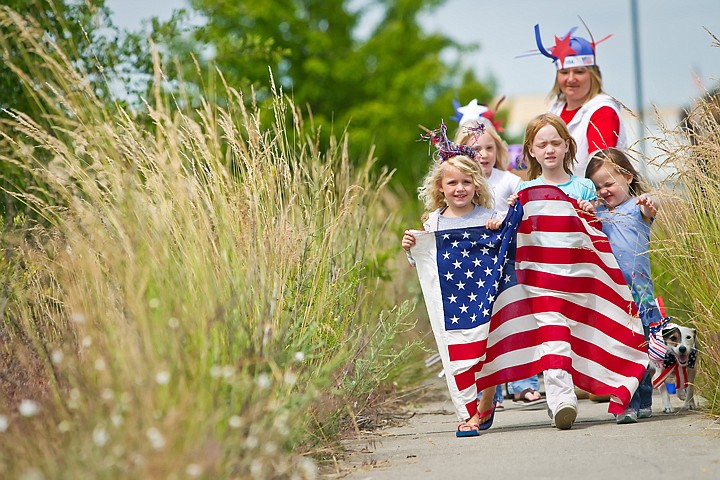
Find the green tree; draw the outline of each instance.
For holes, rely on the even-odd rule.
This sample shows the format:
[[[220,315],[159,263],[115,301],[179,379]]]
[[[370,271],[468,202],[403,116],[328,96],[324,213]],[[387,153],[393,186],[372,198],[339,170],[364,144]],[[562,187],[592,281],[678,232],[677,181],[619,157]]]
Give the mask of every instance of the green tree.
[[[365,159],[372,144],[382,165],[397,169],[396,180],[409,189],[414,189],[428,167],[428,145],[418,141],[421,131],[418,124],[433,128],[453,114],[452,101],[454,96],[463,101],[475,98],[488,103],[492,96],[492,88],[479,82],[470,71],[463,71],[458,64],[444,60],[446,51],[461,54],[472,47],[461,45],[442,35],[423,31],[418,22],[418,17],[441,4],[443,0],[367,0],[360,6],[357,1],[297,0],[192,0],[191,5],[205,22],[181,33],[181,23],[176,16],[171,26],[155,24],[154,40],[184,60],[175,64],[179,76],[191,79],[195,64],[188,60],[193,53],[202,71],[211,72],[216,65],[229,84],[248,93],[252,87],[259,101],[266,97],[270,68],[276,81],[297,105],[308,110],[315,126],[319,126],[326,137],[349,126],[351,155],[357,159]],[[173,76],[172,64],[163,71]],[[370,18],[376,19],[371,26],[366,26]]]
[[[5,0],[1,7],[8,15],[8,21],[24,26],[24,35],[17,35],[15,28],[8,25],[0,25],[0,108],[0,122],[5,121],[11,111],[27,114],[37,122],[53,122],[46,116],[48,109],[40,92],[45,88],[53,88],[49,71],[51,66],[39,61],[33,54],[29,44],[57,45],[57,55],[69,57],[74,66],[85,73],[95,95],[109,105],[113,105],[113,96],[108,79],[116,68],[124,64],[130,66],[117,41],[119,35],[112,25],[104,0]],[[0,165],[0,187],[10,191],[24,190],[27,172],[15,165],[4,163]],[[15,202],[11,195],[3,195],[2,208],[6,217],[24,208],[22,203]],[[0,140],[0,149],[12,151],[12,145],[4,140]],[[31,32],[36,28],[45,33],[39,36]]]

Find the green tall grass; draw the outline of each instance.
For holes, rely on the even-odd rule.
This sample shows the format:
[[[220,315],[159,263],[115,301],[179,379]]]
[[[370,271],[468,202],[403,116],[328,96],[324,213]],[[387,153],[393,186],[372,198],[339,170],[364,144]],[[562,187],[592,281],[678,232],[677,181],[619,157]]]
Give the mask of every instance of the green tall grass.
[[[4,228],[0,344],[0,478],[314,478],[318,464],[309,454],[327,444],[347,417],[360,413],[376,390],[390,379],[406,352],[394,346],[410,309],[407,303],[398,308],[383,289],[388,249],[397,250],[397,234],[388,230],[388,172],[376,173],[370,158],[361,167],[351,167],[344,138],[322,151],[313,137],[307,137],[300,113],[276,90],[272,106],[247,108],[243,94],[225,85],[231,103],[222,109],[206,98],[198,110],[169,109],[160,94],[147,107],[153,123],[147,127],[121,108],[108,109],[95,98],[85,73],[21,17],[7,10],[0,12],[4,42],[17,41],[34,75],[24,76],[47,115],[34,119],[16,111],[2,128],[2,160],[26,169],[29,188],[15,193],[36,212],[35,219],[18,217]]]
[[[698,103],[690,116],[694,128],[690,133],[666,127],[663,137],[655,140],[664,155],[662,161],[664,166],[676,171],[672,188],[665,189],[669,199],[664,202],[658,218],[660,227],[653,257],[653,270],[657,277],[656,284],[668,303],[668,313],[678,318],[680,322],[696,327],[700,349],[697,385],[700,394],[706,399],[709,413],[720,414],[720,295],[720,161],[720,112],[717,98],[709,97]]]

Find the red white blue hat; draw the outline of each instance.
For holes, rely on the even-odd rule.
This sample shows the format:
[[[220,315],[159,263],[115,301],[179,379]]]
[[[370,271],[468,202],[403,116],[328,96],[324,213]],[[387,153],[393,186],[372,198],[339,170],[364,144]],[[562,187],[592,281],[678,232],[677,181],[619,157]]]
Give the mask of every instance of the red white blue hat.
[[[538,24],[534,26],[536,43],[541,54],[552,59],[557,69],[571,68],[575,67],[596,65],[595,49],[597,45],[611,36],[610,34],[596,43],[590,33],[591,41],[572,35],[578,28],[574,26],[565,36],[561,37],[554,36],[555,45],[547,50],[543,45]]]

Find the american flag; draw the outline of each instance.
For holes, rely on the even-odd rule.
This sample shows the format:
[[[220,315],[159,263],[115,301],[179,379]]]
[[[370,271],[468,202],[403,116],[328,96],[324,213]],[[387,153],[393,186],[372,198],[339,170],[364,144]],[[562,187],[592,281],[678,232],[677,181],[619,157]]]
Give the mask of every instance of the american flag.
[[[622,413],[636,389],[648,363],[641,323],[633,300],[605,236],[596,221],[579,210],[577,204],[555,186],[537,186],[520,191],[517,205],[510,210],[500,232],[478,227],[432,232],[416,232],[416,244],[412,250],[427,308],[453,402],[460,418],[470,418],[477,411],[476,392],[490,386],[523,379],[547,369],[558,368],[571,372],[576,386],[596,395],[611,395],[609,413]]]

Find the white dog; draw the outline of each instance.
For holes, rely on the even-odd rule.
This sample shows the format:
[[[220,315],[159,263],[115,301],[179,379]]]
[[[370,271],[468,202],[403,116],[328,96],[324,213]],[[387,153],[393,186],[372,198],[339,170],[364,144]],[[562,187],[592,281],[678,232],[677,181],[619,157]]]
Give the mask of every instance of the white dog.
[[[673,413],[668,392],[665,386],[665,381],[673,379],[677,387],[678,397],[684,400],[682,411],[696,408],[694,397],[694,381],[696,372],[695,365],[697,357],[697,350],[695,338],[696,330],[691,328],[671,323],[667,317],[660,325],[651,327],[648,351],[651,360],[655,368],[655,373],[653,379],[653,387],[659,389],[662,395],[663,413]],[[685,387],[688,392],[683,395]]]

